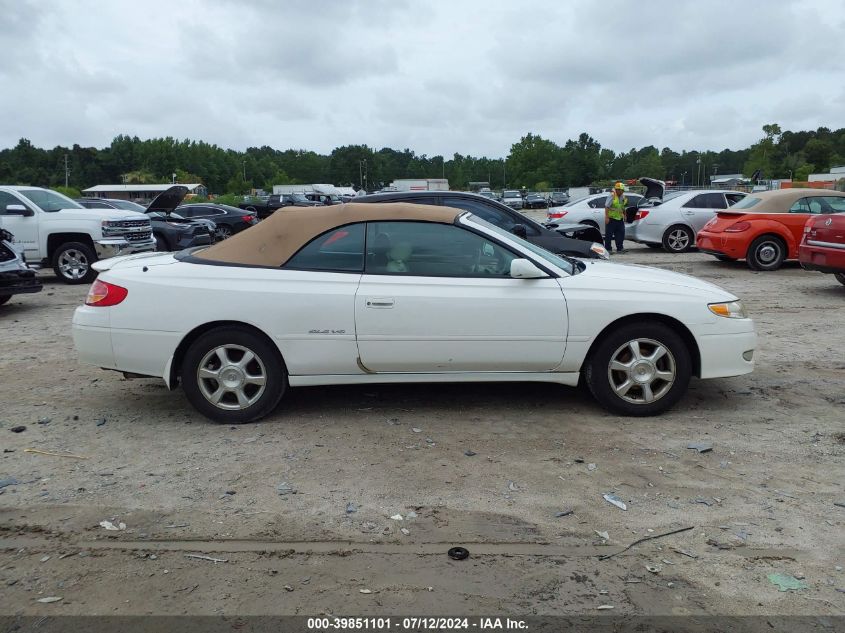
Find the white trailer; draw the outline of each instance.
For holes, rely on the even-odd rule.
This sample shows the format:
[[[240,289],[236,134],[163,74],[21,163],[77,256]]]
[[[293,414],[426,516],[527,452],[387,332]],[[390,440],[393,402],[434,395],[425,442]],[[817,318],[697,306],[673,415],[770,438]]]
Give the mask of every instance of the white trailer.
[[[387,189],[395,191],[449,191],[449,186],[448,179],[440,178],[432,179],[402,179],[394,180]]]
[[[342,195],[339,189],[333,185],[329,184],[300,184],[296,185],[273,185],[273,194],[291,194],[298,193],[305,194],[312,193],[338,196]]]

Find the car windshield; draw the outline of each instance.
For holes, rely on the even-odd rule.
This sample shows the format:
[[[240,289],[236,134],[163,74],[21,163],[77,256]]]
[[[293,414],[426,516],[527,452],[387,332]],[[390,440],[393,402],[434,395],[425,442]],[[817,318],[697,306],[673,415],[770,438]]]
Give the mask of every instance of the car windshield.
[[[507,231],[488,222],[473,214],[464,216],[471,222],[482,226],[507,239],[515,241],[521,246],[560,269],[571,275],[577,274],[582,271],[571,262],[521,238]]]
[[[761,198],[748,196],[742,200],[732,206],[731,209],[748,209],[753,207],[758,204],[761,200]]]
[[[83,209],[84,207],[67,197],[57,192],[43,189],[23,189],[18,192],[46,212],[54,212],[63,209]]]
[[[509,198],[514,197],[520,197],[520,193],[517,191],[505,191],[503,195],[503,197]]]
[[[664,196],[662,200],[665,202],[681,195],[688,192],[682,191],[674,191],[666,194]]]
[[[585,197],[581,197],[574,200],[569,200],[567,203],[568,206],[574,205],[585,201],[592,198],[592,196],[583,196]]]
[[[109,201],[113,206],[119,209],[133,211],[138,211],[143,212],[147,209],[142,205],[134,202],[122,200],[113,200],[115,199]]]
[[[308,200],[304,194],[298,193],[293,193],[295,194],[291,194],[291,198],[296,202],[308,202]]]

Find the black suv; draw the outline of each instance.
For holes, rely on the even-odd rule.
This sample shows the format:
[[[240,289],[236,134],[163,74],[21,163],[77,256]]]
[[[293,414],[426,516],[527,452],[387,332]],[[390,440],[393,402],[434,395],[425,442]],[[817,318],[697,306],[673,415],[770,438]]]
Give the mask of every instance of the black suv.
[[[486,221],[512,233],[554,253],[584,258],[608,259],[607,252],[600,243],[601,235],[594,227],[577,224],[567,225],[553,224],[543,225],[499,202],[474,193],[450,191],[413,191],[411,192],[390,192],[356,197],[352,201],[356,203],[373,203],[404,202],[447,206],[468,211]]]

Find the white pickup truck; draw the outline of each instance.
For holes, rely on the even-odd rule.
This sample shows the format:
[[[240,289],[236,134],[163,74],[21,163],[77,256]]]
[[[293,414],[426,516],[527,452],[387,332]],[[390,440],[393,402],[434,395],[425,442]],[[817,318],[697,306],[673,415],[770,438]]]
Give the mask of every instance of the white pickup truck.
[[[156,246],[152,233],[150,219],[143,213],[113,209],[87,209],[58,192],[37,187],[0,185],[0,220],[3,228],[14,235],[16,243],[23,247],[26,260],[30,263],[53,267],[57,276],[66,283],[73,284],[89,283],[97,275],[91,265],[97,260],[114,256],[155,250]]]

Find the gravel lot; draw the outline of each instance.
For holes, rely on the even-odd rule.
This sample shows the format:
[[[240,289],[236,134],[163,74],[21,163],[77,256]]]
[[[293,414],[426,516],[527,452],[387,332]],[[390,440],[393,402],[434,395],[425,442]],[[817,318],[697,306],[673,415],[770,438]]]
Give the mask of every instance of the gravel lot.
[[[845,467],[845,288],[829,276],[807,273],[794,264],[777,273],[752,273],[741,263],[725,264],[698,253],[674,256],[633,245],[620,261],[659,266],[709,279],[742,297],[757,323],[760,337],[757,371],[748,377],[693,382],[688,396],[669,414],[648,420],[610,416],[577,389],[534,384],[303,388],[294,390],[274,415],[260,423],[234,427],[216,425],[196,415],[180,391],[168,392],[157,380],[125,380],[118,374],[78,365],[70,336],[70,317],[88,288],[64,286],[45,272],[43,293],[17,298],[0,310],[0,477],[19,481],[0,490],[0,576],[3,614],[523,614],[594,614],[600,605],[613,605],[617,614],[842,614],[845,601],[845,506]],[[770,573],[801,577],[807,588],[782,592],[768,580]],[[690,526],[694,529],[644,543],[608,560],[598,560],[637,540]],[[470,549],[469,560],[452,561],[445,554],[455,544]],[[601,498],[613,492],[629,505],[624,512]],[[689,442],[711,442],[713,450],[700,454],[686,447]],[[79,459],[26,452],[27,448],[86,457]],[[297,494],[277,494],[279,482],[288,482]],[[125,527],[112,532],[98,525],[105,519]],[[46,605],[36,601],[53,595],[63,599]]]

